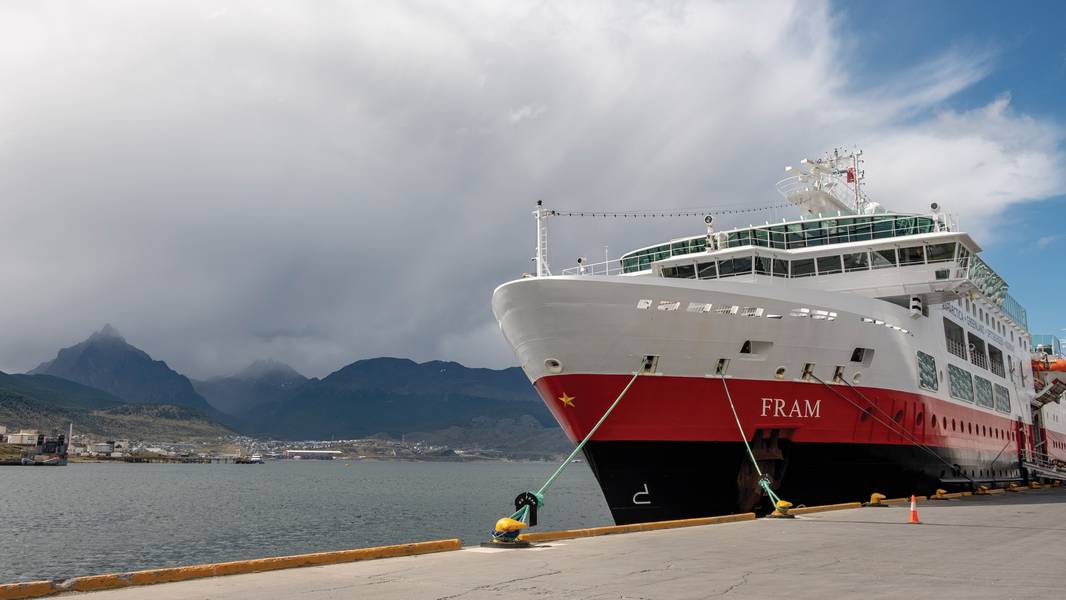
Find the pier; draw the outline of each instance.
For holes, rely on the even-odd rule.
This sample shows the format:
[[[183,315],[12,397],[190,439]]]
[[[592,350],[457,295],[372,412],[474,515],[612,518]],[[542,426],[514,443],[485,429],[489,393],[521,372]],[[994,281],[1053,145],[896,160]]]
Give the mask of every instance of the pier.
[[[241,574],[100,591],[77,596],[92,600],[219,598],[237,600],[270,597],[323,600],[358,597],[391,598],[538,598],[547,596],[571,598],[835,598],[844,597],[885,598],[918,597],[957,598],[1059,597],[1066,586],[1066,575],[1054,561],[1066,548],[1066,487],[1047,487],[979,496],[948,495],[945,499],[919,501],[920,525],[908,523],[909,504],[897,501],[880,508],[855,504],[799,510],[795,519],[756,519],[751,515],[719,518],[711,524],[632,532],[620,527],[537,534],[535,547],[527,549],[460,547],[456,540],[390,547],[383,551],[384,560],[365,560],[382,551],[370,549],[355,557],[336,556],[340,564],[325,564],[333,553],[323,553],[315,563],[293,557],[268,560],[321,565],[302,568],[250,564],[244,571],[238,562],[216,572]],[[129,584],[138,574],[99,577],[88,583],[103,588]],[[140,581],[178,577],[176,569],[141,572]],[[32,584],[24,584],[22,596],[12,587],[0,586],[0,599],[28,597]],[[65,590],[89,589],[71,579]],[[265,568],[284,568],[267,572],[248,572]]]

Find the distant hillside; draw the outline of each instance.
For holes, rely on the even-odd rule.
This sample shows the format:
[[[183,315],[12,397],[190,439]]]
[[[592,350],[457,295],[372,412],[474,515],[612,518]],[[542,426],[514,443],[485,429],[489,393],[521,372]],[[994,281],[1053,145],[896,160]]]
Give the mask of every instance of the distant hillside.
[[[129,344],[112,326],[108,325],[82,342],[59,351],[55,359],[42,364],[30,372],[31,375],[43,374],[55,376],[108,392],[127,402],[178,405],[209,411],[210,407],[203,397],[197,393],[187,378],[169,368],[165,362],[153,360],[148,354]]]
[[[218,377],[203,381],[193,381],[194,388],[215,408],[242,421],[255,420],[260,412],[279,403],[308,381],[308,379],[284,363],[266,360],[260,360],[234,375],[227,377]]]
[[[179,440],[233,435],[232,431],[211,420],[199,409],[168,405],[125,403],[108,393],[73,382],[45,375],[11,375],[0,373],[0,423],[11,429],[28,428],[47,432],[56,429],[65,431],[72,422],[76,432],[107,438],[122,438],[146,440]]]
[[[257,433],[292,439],[357,437],[382,432],[397,436],[412,431],[429,432],[451,428],[473,428],[477,419],[502,420],[513,423],[525,416],[548,429],[557,425],[536,395],[522,371],[516,368],[501,370],[467,368],[457,363],[436,361],[419,364],[405,359],[379,358],[355,362],[320,380],[308,380],[276,403],[249,417],[248,429]]]
[[[430,361],[421,364],[408,359],[383,357],[355,362],[329,375],[322,382],[338,389],[359,390],[386,390],[401,394],[461,394],[466,396],[514,401],[541,402],[524,374],[518,366],[500,370],[482,368],[469,368],[455,362]]]
[[[48,375],[8,374],[0,372],[0,393],[6,392],[10,394],[30,397],[41,401],[52,407],[83,409],[96,409],[109,408],[123,404],[123,400],[107,392],[64,379]]]

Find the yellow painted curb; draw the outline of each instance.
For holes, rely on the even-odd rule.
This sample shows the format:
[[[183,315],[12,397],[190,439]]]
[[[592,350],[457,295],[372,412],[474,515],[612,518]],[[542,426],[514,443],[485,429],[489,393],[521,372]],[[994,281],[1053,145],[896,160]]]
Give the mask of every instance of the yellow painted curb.
[[[861,502],[853,502],[840,504],[795,508],[789,510],[789,514],[800,515],[821,512],[856,508],[860,508],[863,506]]]
[[[1002,494],[1006,492],[1007,491],[1003,488],[994,488],[996,489],[991,489],[987,490],[987,494]]]
[[[518,540],[533,542],[540,542],[607,535],[707,525],[745,521],[751,521],[755,519],[755,513],[743,513],[739,514],[720,516],[634,524],[626,525],[527,533],[519,536]]]
[[[906,497],[904,498],[898,498],[890,499],[882,501],[883,503],[888,504],[905,504],[910,502],[910,497]],[[924,502],[928,500],[926,496],[916,496],[915,499],[918,502]]]
[[[335,564],[375,559],[408,556],[456,550],[461,549],[461,542],[458,538],[397,545],[228,562],[81,577],[65,580],[7,584],[0,584],[0,600],[19,600],[73,591],[85,592],[180,581],[210,577],[261,572],[291,568]]]
[[[956,499],[961,498],[965,496],[972,495],[968,492],[957,492],[953,493],[946,493],[941,495],[937,497],[930,496],[928,500],[952,499]]]
[[[0,585],[0,600],[15,600],[40,597],[56,593],[53,587],[53,583],[49,581],[34,582],[10,584],[4,584]]]

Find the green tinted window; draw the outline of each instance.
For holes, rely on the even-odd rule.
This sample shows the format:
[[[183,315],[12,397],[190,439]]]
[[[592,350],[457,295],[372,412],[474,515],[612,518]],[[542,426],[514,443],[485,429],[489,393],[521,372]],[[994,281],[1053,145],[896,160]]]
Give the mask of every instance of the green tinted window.
[[[851,253],[843,255],[844,269],[849,272],[869,269],[869,255],[866,251],[859,253]]]
[[[954,364],[948,364],[950,395],[954,398],[972,403],[974,402],[974,393],[972,377],[968,372],[953,365]]]
[[[999,385],[995,385],[995,396],[996,410],[1002,412],[1007,413],[1011,413],[1011,407],[1009,391],[1006,387]]]
[[[842,272],[841,260],[841,256],[829,256],[827,257],[819,257],[817,260],[818,275],[823,275],[834,274]]]
[[[975,377],[975,395],[977,404],[986,408],[993,408],[994,404],[994,399],[992,386],[991,382],[980,377]]]
[[[896,261],[896,254],[895,249],[885,249],[879,250],[871,251],[871,261],[872,267],[876,269],[883,268],[893,267],[897,266]]]
[[[811,276],[815,274],[814,259],[800,259],[791,261],[791,273],[793,278]]]
[[[936,363],[934,357],[923,352],[917,352],[919,382],[921,387],[933,391],[938,391],[938,377]]]

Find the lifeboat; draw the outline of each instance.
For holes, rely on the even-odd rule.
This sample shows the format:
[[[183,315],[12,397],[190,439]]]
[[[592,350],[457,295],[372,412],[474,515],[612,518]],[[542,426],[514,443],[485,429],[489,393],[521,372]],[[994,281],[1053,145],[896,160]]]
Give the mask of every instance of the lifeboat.
[[[1043,371],[1066,372],[1066,358],[1057,358],[1059,359],[1046,361],[1040,360],[1035,360],[1032,362],[1034,371]]]

